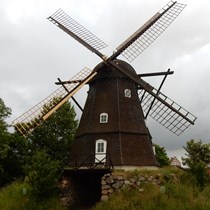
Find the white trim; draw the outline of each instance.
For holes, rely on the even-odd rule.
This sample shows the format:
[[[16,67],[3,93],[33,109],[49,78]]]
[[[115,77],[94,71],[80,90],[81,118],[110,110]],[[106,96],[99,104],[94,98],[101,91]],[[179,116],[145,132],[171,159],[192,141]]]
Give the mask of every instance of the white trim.
[[[106,162],[106,157],[107,145],[107,141],[102,139],[98,139],[97,141],[96,139],[95,146],[95,162],[97,163],[101,161],[104,162]]]
[[[125,89],[124,92],[125,97],[130,98],[131,98],[131,90],[129,89]]]
[[[101,113],[100,116],[100,123],[108,123],[108,114],[106,113]]]

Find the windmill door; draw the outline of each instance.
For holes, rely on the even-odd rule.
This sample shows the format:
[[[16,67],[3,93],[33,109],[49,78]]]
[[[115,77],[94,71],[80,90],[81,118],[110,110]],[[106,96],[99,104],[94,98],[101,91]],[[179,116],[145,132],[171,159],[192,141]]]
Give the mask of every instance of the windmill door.
[[[107,144],[107,141],[102,139],[98,139],[100,140],[96,140],[95,151],[95,163],[105,163],[106,161]]]

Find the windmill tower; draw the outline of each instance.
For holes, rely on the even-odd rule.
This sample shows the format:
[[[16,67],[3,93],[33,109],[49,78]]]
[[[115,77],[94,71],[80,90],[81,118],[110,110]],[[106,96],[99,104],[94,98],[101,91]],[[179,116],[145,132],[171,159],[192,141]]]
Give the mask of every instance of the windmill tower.
[[[112,165],[119,168],[149,166],[157,166],[152,147],[151,135],[144,121],[149,115],[162,125],[177,135],[179,135],[191,125],[195,123],[196,117],[169,98],[160,92],[160,90],[167,76],[173,73],[172,71],[143,74],[138,74],[131,65],[124,61],[117,58],[121,54],[131,62],[141,53],[172,23],[185,7],[185,5],[171,1],[119,46],[109,58],[99,51],[107,45],[89,31],[74,20],[60,9],[48,18],[54,24],[83,45],[88,49],[100,57],[103,60],[92,70],[85,68],[70,80],[64,81],[59,80],[56,84],[61,85],[57,90],[38,104],[18,118],[13,122],[16,128],[25,136],[31,132],[44,121],[66,101],[71,98],[74,100],[74,94],[86,84],[89,84],[89,91],[72,150],[72,159],[69,164],[75,168],[88,168],[109,167]],[[156,89],[141,78],[145,77],[152,76],[163,75],[164,77],[160,87]],[[43,106],[48,103],[47,109],[43,111]],[[60,99],[54,100],[55,97]]]

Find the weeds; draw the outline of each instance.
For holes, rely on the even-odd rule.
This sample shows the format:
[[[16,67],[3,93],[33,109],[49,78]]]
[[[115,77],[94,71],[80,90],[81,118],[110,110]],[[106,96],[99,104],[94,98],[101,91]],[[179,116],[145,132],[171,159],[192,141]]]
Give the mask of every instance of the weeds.
[[[148,183],[142,185],[144,190],[140,191],[137,189],[124,189],[119,192],[115,193],[107,202],[101,202],[96,205],[92,210],[104,210],[108,209],[113,210],[167,210],[206,210],[210,209],[210,199],[209,201],[210,193],[210,186],[205,187],[203,191],[196,185],[196,181],[191,176],[191,175],[181,170],[175,170],[170,168],[166,168],[158,171],[149,172],[150,176],[155,176],[155,174],[161,174],[164,180],[165,191],[161,191],[160,186]],[[137,175],[137,172],[132,172],[132,175]],[[174,177],[176,179],[174,182]],[[139,173],[142,174],[142,172]]]
[[[33,196],[31,192],[31,187],[26,183],[18,182],[14,182],[14,183],[4,188],[0,189],[0,209],[3,210],[63,210],[65,209],[61,204],[58,197],[53,197],[43,200],[38,200],[34,197]]]

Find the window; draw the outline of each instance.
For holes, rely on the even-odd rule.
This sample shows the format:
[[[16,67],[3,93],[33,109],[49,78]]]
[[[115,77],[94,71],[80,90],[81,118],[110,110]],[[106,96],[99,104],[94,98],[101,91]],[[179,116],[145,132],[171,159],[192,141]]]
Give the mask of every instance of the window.
[[[98,142],[97,147],[97,153],[104,153],[104,142]]]
[[[108,114],[106,113],[101,113],[100,116],[100,123],[107,123],[108,121]]]
[[[131,98],[131,90],[127,89],[125,89],[124,92],[125,97]]]
[[[96,139],[95,146],[95,163],[105,163],[106,161],[106,157],[107,153],[106,155],[107,149],[107,141],[102,139],[98,139],[97,141]]]
[[[96,146],[95,151],[97,154],[100,153],[106,153],[107,141],[102,139],[98,139],[97,141],[96,139]]]

